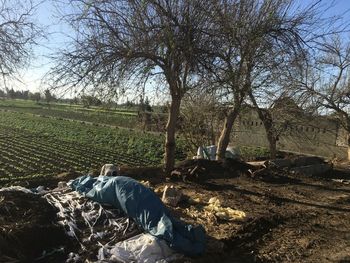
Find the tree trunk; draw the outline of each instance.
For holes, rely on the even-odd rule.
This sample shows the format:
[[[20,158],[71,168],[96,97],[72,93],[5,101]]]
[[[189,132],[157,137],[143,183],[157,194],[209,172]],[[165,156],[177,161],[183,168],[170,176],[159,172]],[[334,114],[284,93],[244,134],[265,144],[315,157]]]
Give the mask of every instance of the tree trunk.
[[[181,97],[172,97],[172,99],[169,111],[168,120],[166,127],[166,132],[165,153],[165,170],[166,174],[171,174],[169,173],[173,170],[175,163],[175,151],[176,147],[175,140],[175,136],[177,120],[179,115],[181,101]]]
[[[269,130],[266,129],[267,135],[267,137],[269,144],[270,157],[271,159],[275,159],[277,154],[277,142],[276,137],[272,134],[271,134]]]
[[[266,135],[269,145],[270,157],[271,159],[275,159],[277,154],[277,140],[276,135],[277,137],[276,131],[274,127],[273,118],[271,114],[267,109],[260,109],[252,93],[249,93],[249,96],[257,112],[260,119],[263,123],[265,129]]]
[[[230,111],[228,115],[226,116],[224,126],[218,141],[217,155],[216,158],[217,160],[221,160],[225,157],[225,153],[230,140],[230,136],[234,122],[239,112],[239,108],[234,108],[234,109]]]
[[[211,142],[211,145],[215,145],[216,143],[216,138],[214,130],[213,124],[211,124],[211,137],[210,135],[211,139],[210,138]]]

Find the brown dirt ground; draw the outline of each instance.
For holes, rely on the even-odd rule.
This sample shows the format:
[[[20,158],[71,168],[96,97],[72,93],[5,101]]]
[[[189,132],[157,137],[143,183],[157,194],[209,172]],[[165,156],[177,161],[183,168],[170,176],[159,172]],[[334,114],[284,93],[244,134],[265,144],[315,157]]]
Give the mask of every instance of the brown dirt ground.
[[[263,178],[252,178],[246,175],[236,176],[236,174],[222,176],[206,174],[206,178],[216,178],[206,180],[202,182],[159,182],[152,172],[148,173],[144,169],[143,174],[143,180],[149,180],[156,189],[161,189],[166,185],[172,184],[180,189],[186,195],[206,202],[212,197],[217,197],[221,202],[222,206],[244,211],[247,216],[245,220],[233,222],[221,220],[215,217],[195,215],[187,211],[196,210],[196,205],[192,205],[185,201],[180,203],[179,207],[170,209],[183,220],[189,223],[200,223],[204,225],[209,237],[207,253],[202,257],[195,259],[187,259],[188,262],[327,262],[350,262],[350,184],[331,181],[334,178],[350,180],[350,175],[348,171],[333,170],[322,177],[312,177],[289,174],[283,171],[273,171]],[[139,173],[130,171],[130,176],[137,177]]]
[[[0,262],[47,262],[48,259],[51,262],[60,262],[64,261],[64,255],[60,254],[53,257],[45,257],[45,261],[41,260],[44,250],[48,253],[52,252],[54,248],[64,247],[68,245],[71,246],[71,242],[67,237],[63,228],[56,223],[56,210],[43,199],[39,196],[18,191],[6,191],[0,193]]]
[[[203,224],[208,234],[208,248],[206,254],[198,258],[190,259],[184,259],[180,262],[327,262],[350,262],[350,184],[331,181],[332,178],[350,179],[349,172],[334,170],[323,177],[311,177],[291,174],[281,171],[273,171],[268,175],[258,178],[253,178],[243,174],[239,176],[235,173],[226,172],[219,175],[213,171],[206,174],[206,180],[193,182],[173,181],[165,180],[160,168],[131,168],[123,167],[122,173],[140,180],[148,180],[153,188],[157,190],[171,184],[177,187],[188,197],[201,199],[202,204],[191,204],[184,199],[177,208],[171,208],[175,215],[188,223]],[[215,217],[192,212],[201,208],[211,197],[217,197],[221,202],[222,206],[244,211],[247,215],[244,220],[229,222]],[[70,174],[58,176],[60,181],[73,176]]]

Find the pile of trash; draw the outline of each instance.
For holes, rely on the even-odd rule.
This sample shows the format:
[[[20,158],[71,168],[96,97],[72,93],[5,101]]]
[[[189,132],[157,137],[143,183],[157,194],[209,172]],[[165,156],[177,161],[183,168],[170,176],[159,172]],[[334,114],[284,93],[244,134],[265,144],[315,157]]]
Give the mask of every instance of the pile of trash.
[[[230,158],[226,158],[219,161],[214,160],[202,159],[198,159],[186,160],[177,164],[174,169],[171,173],[171,178],[175,180],[178,179],[185,181],[195,181],[199,182],[204,181],[208,179],[215,178],[230,178],[239,176],[243,174],[249,173],[249,170],[254,170],[255,167],[245,162],[235,159]]]
[[[135,223],[126,216],[120,213],[120,211],[110,206],[103,206],[99,203],[88,199],[72,189],[65,183],[60,183],[58,188],[48,191],[41,191],[40,194],[52,205],[58,209],[58,223],[63,226],[68,236],[74,239],[80,245],[76,251],[69,251],[67,262],[79,262],[84,259],[96,260],[97,259],[105,258],[104,253],[105,250],[114,246],[120,242],[141,233],[141,229],[138,228]]]
[[[123,176],[110,177],[106,176],[100,176],[96,178],[89,176],[83,176],[74,180],[70,184],[71,187],[88,198],[96,202],[113,206],[130,218],[144,231],[159,239],[165,240],[169,247],[178,252],[187,256],[197,256],[204,253],[206,244],[206,236],[204,228],[200,225],[196,226],[188,225],[173,217],[171,213],[156,194],[152,190],[135,180],[131,178]]]

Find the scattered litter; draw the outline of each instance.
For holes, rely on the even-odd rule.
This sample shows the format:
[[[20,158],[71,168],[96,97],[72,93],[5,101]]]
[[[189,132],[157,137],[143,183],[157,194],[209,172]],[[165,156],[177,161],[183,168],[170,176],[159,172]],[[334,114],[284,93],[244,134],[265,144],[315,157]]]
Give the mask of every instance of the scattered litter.
[[[164,263],[173,261],[182,258],[182,255],[177,253],[168,246],[165,241],[157,238],[149,234],[141,234],[128,239],[117,243],[113,246],[108,246],[104,247],[99,250],[98,260],[101,261],[124,262],[153,263],[153,262],[160,263]]]
[[[49,258],[56,257],[62,257],[62,248],[71,244],[70,239],[68,239],[63,228],[57,224],[56,209],[53,207],[41,196],[37,194],[33,194],[30,190],[17,187],[10,187],[15,190],[8,190],[11,188],[1,189],[0,196],[0,262],[36,262],[40,259],[40,262],[51,262]]]
[[[47,189],[46,191],[44,186],[38,186],[37,188],[31,189],[34,193],[40,194],[44,194],[48,192]]]
[[[217,147],[214,145],[210,145],[212,146],[205,146],[207,147],[200,146],[197,151],[197,156],[194,157],[194,159],[203,159],[214,160],[216,159],[216,155]]]
[[[235,159],[240,160],[241,158],[241,153],[239,148],[229,147],[227,147],[225,154],[225,158]]]

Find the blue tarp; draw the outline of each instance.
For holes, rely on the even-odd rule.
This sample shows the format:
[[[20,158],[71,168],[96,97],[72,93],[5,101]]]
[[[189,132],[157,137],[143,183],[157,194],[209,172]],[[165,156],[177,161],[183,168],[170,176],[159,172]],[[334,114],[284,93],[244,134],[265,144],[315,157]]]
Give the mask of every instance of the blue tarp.
[[[194,256],[202,254],[205,249],[206,237],[204,228],[200,225],[194,228],[192,225],[187,225],[171,216],[169,211],[154,192],[137,181],[131,178],[123,176],[112,177],[100,176],[96,178],[89,176],[82,176],[70,182],[70,186],[75,190],[83,194],[87,197],[99,203],[111,205],[122,211],[131,218],[144,230],[154,236],[165,240],[171,248],[188,256]]]

